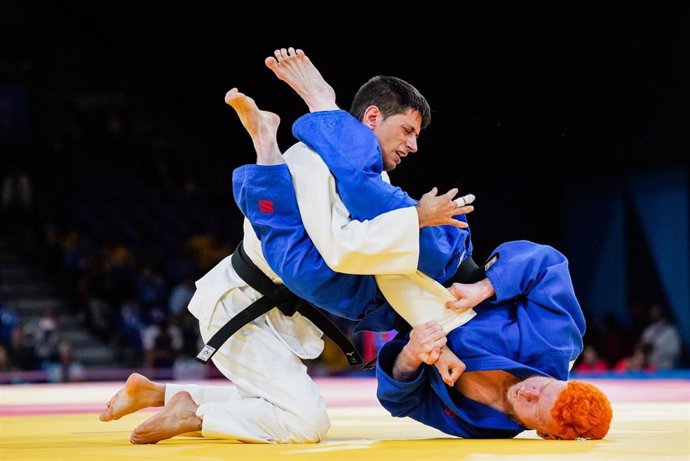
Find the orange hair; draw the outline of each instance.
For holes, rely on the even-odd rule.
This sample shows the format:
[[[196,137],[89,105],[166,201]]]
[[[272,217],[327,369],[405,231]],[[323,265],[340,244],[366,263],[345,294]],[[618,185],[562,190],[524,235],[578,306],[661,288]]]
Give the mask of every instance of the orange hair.
[[[585,439],[601,439],[607,434],[612,418],[612,410],[609,400],[601,390],[592,384],[576,381],[570,381],[560,393],[551,412],[554,422],[555,431],[552,435],[564,440]]]

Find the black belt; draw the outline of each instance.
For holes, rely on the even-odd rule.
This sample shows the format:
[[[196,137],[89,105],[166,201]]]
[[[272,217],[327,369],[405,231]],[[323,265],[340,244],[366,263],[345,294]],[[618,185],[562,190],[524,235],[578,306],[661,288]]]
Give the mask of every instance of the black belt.
[[[486,277],[484,266],[478,266],[470,255],[462,261],[456,272],[450,279],[445,282],[445,286],[448,287],[454,283],[463,283],[468,284],[477,282]]]
[[[356,348],[344,333],[319,309],[293,293],[285,285],[277,285],[256,266],[247,255],[240,242],[232,256],[232,265],[238,275],[250,286],[263,295],[263,296],[237,314],[215,333],[196,357],[197,361],[206,364],[220,347],[236,332],[243,326],[276,307],[285,315],[292,316],[295,312],[299,312],[311,321],[342,350],[350,366],[355,366],[362,363],[362,359]]]

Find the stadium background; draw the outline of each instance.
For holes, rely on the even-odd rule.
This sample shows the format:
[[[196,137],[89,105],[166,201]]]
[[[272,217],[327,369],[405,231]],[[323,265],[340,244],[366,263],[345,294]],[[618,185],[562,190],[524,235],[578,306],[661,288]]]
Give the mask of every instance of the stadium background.
[[[298,97],[264,67],[262,59],[279,46],[303,47],[338,93],[338,102],[346,108],[359,85],[374,74],[393,74],[416,84],[432,105],[432,125],[420,136],[420,150],[392,174],[392,180],[416,198],[435,185],[444,190],[454,187],[477,195],[476,210],[470,217],[476,258],[480,260],[504,240],[527,239],[556,246],[570,258],[574,282],[591,326],[586,340],[620,359],[632,353],[653,303],[666,305],[684,340],[679,367],[688,367],[690,332],[687,105],[688,7],[681,2],[638,6],[615,3],[522,5],[509,3],[403,6],[394,2],[281,5],[269,8],[263,5],[146,4],[131,2],[6,2],[0,8],[0,167],[4,179],[24,171],[33,191],[28,207],[13,202],[3,207],[1,302],[8,332],[19,327],[36,339],[41,317],[57,314],[57,336],[69,337],[77,360],[95,370],[143,366],[141,351],[120,348],[131,336],[169,314],[173,288],[225,256],[241,238],[241,216],[231,198],[231,169],[254,160],[251,143],[222,97],[234,85],[283,118],[279,139],[284,149],[291,144],[290,123],[305,110]],[[39,360],[28,371],[45,371]],[[129,313],[139,317],[133,325],[127,323]],[[47,379],[39,373],[21,379]],[[342,372],[325,366],[322,373]],[[613,335],[621,344],[611,347]]]

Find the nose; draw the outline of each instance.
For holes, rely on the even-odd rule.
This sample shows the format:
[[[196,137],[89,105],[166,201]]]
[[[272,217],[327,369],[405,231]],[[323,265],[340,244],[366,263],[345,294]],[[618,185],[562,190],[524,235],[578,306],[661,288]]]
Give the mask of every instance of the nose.
[[[518,394],[523,398],[530,402],[538,398],[538,393],[536,388],[532,386],[526,386],[519,389]]]
[[[407,147],[410,152],[413,153],[417,152],[417,140],[416,136],[412,135],[408,137],[407,142]]]

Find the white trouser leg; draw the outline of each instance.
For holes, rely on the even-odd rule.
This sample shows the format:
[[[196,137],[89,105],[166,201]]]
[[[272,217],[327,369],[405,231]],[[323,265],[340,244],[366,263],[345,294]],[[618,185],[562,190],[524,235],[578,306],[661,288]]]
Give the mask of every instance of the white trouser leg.
[[[212,359],[218,370],[235,385],[221,390],[218,386],[174,385],[169,384],[166,388],[166,402],[174,393],[184,390],[189,392],[199,406],[197,415],[203,419],[202,433],[205,438],[230,438],[249,442],[268,443],[299,443],[318,442],[324,438],[330,426],[330,422],[324,400],[302,361],[280,340],[266,322],[265,316],[261,316],[235,333],[216,353]],[[206,341],[229,320],[230,316],[251,302],[242,289],[236,288],[225,294],[215,312],[210,326],[200,325],[201,338]]]
[[[241,398],[238,391],[234,386],[226,385],[216,385],[202,386],[195,384],[185,384],[167,383],[165,391],[165,404],[176,394],[181,391],[185,391],[189,393],[194,401],[199,405],[203,403],[214,402],[224,402]]]

